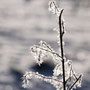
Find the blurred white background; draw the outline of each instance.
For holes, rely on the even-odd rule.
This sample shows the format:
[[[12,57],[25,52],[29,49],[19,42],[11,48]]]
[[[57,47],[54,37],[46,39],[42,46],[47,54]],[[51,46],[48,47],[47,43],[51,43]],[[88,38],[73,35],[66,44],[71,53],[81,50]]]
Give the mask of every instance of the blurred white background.
[[[58,26],[58,18],[50,12],[48,10],[48,4],[49,0],[0,0],[0,90],[27,90],[23,88],[22,89],[21,83],[22,85],[22,80],[21,78],[25,71],[29,70],[32,65],[36,64],[34,60],[30,54],[29,47],[33,45],[34,44],[38,44],[39,40],[44,40],[50,44],[56,51],[58,51],[57,38],[57,34],[52,29]],[[67,33],[66,34],[64,39],[65,41],[65,51],[67,58],[73,60],[74,69],[79,73],[83,73],[83,84],[82,88],[78,88],[77,90],[90,90],[90,76],[89,78],[90,72],[90,45],[90,0],[56,0],[60,8],[64,8],[64,14],[63,14],[65,21],[65,29]],[[44,85],[41,83],[37,85],[38,80],[37,82],[33,82],[32,86],[33,87],[28,90],[42,90],[42,87],[44,90],[48,89],[51,90],[56,90],[52,86],[45,83],[47,85]]]

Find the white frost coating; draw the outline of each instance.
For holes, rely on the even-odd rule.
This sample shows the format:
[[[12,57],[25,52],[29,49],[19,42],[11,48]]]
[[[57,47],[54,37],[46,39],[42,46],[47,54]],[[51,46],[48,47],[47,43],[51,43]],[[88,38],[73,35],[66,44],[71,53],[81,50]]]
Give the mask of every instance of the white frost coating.
[[[39,43],[41,47],[45,48],[43,49],[49,49],[47,50],[53,51],[53,47],[52,49],[51,46],[44,41],[40,41]]]
[[[60,63],[56,65],[53,71],[53,75],[56,76],[62,75],[62,64]]]
[[[24,77],[23,86],[24,88],[27,87],[29,82],[31,78],[36,78],[42,81],[42,80],[46,82],[50,83],[56,88],[62,88],[62,81],[57,79],[58,78],[52,77],[48,77],[38,73],[39,72],[26,72],[26,74],[22,77]]]
[[[39,46],[34,45],[34,46],[30,48],[31,53],[34,57],[36,61],[39,65],[43,62],[43,58],[45,55],[46,51],[44,51],[39,48],[37,47]]]
[[[57,32],[59,35],[59,28],[54,28],[53,31]]]
[[[72,62],[69,60],[68,59],[65,63],[65,73],[66,77],[64,78],[69,79],[67,78],[72,77],[72,71],[71,70],[72,66]],[[62,71],[62,63],[58,63],[55,67],[53,71],[53,75],[56,76],[62,75],[63,74]]]
[[[41,41],[40,40],[39,45],[35,45],[30,48],[30,53],[31,51],[32,57],[33,55],[36,61],[39,65],[43,63],[45,57],[49,55],[53,57],[53,59],[52,59],[56,65],[58,63],[62,60],[61,59],[60,55],[53,50],[54,49],[50,47],[52,46],[48,45],[45,41]]]
[[[72,72],[70,71],[72,66],[72,62],[69,60],[68,59],[65,63],[65,75],[67,80],[69,77],[72,77]]]

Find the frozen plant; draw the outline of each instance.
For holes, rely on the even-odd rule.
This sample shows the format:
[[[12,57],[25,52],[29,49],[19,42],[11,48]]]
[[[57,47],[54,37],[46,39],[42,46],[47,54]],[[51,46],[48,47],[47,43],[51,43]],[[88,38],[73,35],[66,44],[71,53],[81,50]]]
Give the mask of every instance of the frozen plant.
[[[39,45],[35,45],[30,48],[31,53],[34,57],[38,65],[40,65],[44,62],[44,58],[48,55],[50,55],[54,58],[51,60],[53,60],[56,66],[55,67],[53,71],[53,76],[45,76],[41,74],[37,73],[39,72],[35,72],[29,71],[31,72],[26,72],[24,76],[22,77],[24,78],[23,83],[23,87],[27,87],[28,86],[31,79],[32,78],[36,78],[42,80],[51,84],[58,90],[73,90],[73,88],[80,87],[81,87],[82,75],[77,75],[73,69],[72,65],[72,61],[71,60],[67,60],[65,57],[65,55],[63,51],[64,44],[63,43],[64,30],[64,20],[62,18],[62,14],[64,9],[62,9],[60,10],[56,4],[56,2],[54,1],[50,1],[49,4],[49,11],[53,12],[53,14],[56,14],[59,18],[59,28],[58,28],[54,30],[58,32],[58,44],[60,48],[59,47],[60,54],[53,50],[53,48],[44,41],[40,41]]]

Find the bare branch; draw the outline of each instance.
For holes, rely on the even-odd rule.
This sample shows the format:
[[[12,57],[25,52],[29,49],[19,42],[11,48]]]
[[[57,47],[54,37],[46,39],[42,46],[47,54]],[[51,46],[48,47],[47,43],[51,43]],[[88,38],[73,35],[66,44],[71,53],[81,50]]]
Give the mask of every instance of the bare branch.
[[[71,86],[69,89],[70,90],[71,90],[78,81],[82,76],[81,74]]]

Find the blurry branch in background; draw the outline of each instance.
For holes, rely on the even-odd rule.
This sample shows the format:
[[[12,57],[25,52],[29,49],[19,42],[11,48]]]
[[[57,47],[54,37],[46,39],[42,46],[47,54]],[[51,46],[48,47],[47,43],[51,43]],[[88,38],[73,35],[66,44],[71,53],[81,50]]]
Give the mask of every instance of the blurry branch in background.
[[[59,19],[59,28],[54,30],[58,33],[58,41],[59,49],[60,53],[59,54],[55,51],[54,51],[52,47],[44,41],[40,41],[39,45],[35,45],[30,48],[31,53],[34,57],[34,58],[39,66],[40,65],[44,62],[45,57],[49,55],[53,57],[53,59],[52,59],[55,64],[55,67],[53,71],[53,75],[52,77],[48,76],[43,76],[45,75],[40,74],[37,72],[33,72],[31,71],[26,73],[23,77],[24,78],[23,83],[23,87],[27,87],[28,86],[30,81],[32,78],[36,78],[42,80],[46,82],[48,82],[54,86],[57,90],[72,90],[72,89],[77,87],[81,87],[82,75],[80,75],[78,76],[74,71],[72,67],[72,62],[71,60],[67,60],[64,54],[64,46],[63,39],[65,31],[64,30],[64,21],[62,17],[63,11],[65,9],[61,9],[61,11],[56,4],[56,2],[54,1],[50,1],[49,4],[49,11],[53,12],[52,13],[57,15]]]

